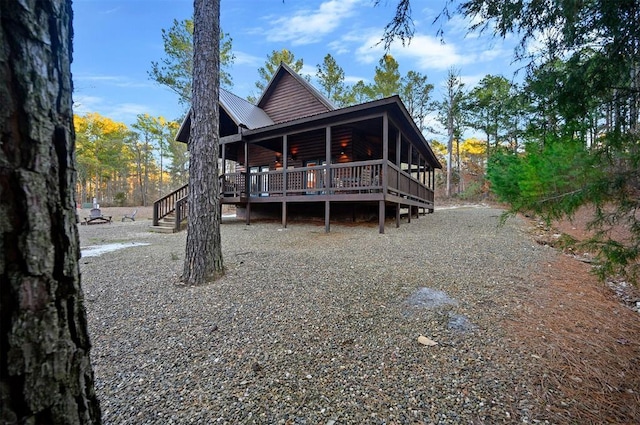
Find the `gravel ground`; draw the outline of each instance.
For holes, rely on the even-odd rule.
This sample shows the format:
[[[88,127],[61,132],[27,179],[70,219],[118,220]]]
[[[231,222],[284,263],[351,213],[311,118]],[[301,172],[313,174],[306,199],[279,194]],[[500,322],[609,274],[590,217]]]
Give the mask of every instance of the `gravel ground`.
[[[540,267],[558,255],[553,249],[535,244],[520,219],[510,219],[505,226],[497,226],[500,210],[482,206],[444,209],[396,227],[389,221],[382,236],[375,225],[350,226],[333,223],[329,235],[319,223],[292,223],[285,230],[277,223],[254,223],[249,226],[232,220],[221,225],[226,276],[202,288],[178,285],[183,263],[186,232],[167,235],[148,232],[149,221],[80,226],[82,283],[85,294],[97,390],[105,424],[190,423],[252,424],[447,424],[536,423],[534,379],[541,372],[534,356],[505,331],[505,323],[518,312],[523,299],[532,296],[530,280]],[[121,243],[125,248],[90,257],[89,246]],[[417,342],[421,334],[438,343],[432,347]]]

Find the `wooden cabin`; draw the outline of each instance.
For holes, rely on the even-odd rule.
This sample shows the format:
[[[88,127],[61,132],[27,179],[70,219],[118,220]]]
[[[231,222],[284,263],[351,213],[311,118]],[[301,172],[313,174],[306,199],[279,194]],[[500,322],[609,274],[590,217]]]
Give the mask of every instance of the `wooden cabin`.
[[[399,226],[401,210],[408,212],[409,221],[413,214],[434,212],[435,169],[441,168],[439,161],[398,96],[394,96],[353,106],[338,109],[308,82],[285,64],[281,64],[256,105],[221,88],[219,97],[220,123],[220,154],[223,164],[233,160],[236,166],[234,171],[221,170],[221,204],[235,204],[237,213],[248,225],[252,218],[276,217],[286,228],[288,219],[324,217],[325,229],[329,232],[331,220],[377,219],[380,233],[384,232],[385,218],[394,215]],[[156,202],[154,210],[154,225],[162,216],[185,206],[187,189],[183,187]],[[189,138],[191,121],[189,113],[175,139],[187,143]],[[186,214],[176,211],[178,222]]]

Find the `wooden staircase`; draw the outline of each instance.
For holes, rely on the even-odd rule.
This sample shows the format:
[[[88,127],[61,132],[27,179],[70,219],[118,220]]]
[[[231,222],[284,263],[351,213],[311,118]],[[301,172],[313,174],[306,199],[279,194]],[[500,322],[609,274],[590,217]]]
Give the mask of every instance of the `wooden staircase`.
[[[188,192],[188,185],[184,185],[176,190],[154,202],[153,209],[153,223],[150,230],[154,232],[163,233],[174,233],[186,228],[186,223],[188,212],[187,196]]]
[[[174,212],[168,214],[161,219],[158,220],[158,225],[150,225],[150,231],[158,233],[175,233],[186,228],[186,222],[183,221],[180,226],[176,226],[176,216]]]

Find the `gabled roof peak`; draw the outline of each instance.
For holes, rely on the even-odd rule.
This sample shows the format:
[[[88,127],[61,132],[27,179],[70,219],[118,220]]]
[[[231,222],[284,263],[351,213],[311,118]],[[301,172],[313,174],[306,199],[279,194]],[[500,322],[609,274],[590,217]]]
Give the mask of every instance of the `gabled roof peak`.
[[[285,63],[281,61],[279,65],[265,89],[257,104],[258,107],[263,108],[265,103],[277,85],[277,83],[282,77],[284,73],[288,74],[292,77],[318,101],[328,109],[326,110],[335,110],[336,108],[334,104],[308,81],[296,72]]]

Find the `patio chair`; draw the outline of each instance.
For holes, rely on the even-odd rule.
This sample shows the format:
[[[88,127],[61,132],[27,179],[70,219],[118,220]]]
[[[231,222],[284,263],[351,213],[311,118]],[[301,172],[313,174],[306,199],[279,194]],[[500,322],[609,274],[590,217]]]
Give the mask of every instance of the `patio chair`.
[[[112,216],[103,216],[101,210],[97,208],[92,208],[90,212],[90,217],[85,217],[84,222],[85,225],[93,224],[108,223],[112,223]]]
[[[122,222],[124,222],[127,220],[135,221],[135,217],[137,212],[137,209],[136,209],[130,214],[125,214],[122,218]]]

